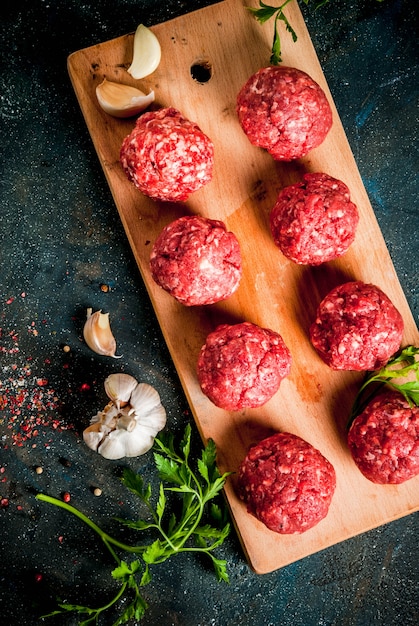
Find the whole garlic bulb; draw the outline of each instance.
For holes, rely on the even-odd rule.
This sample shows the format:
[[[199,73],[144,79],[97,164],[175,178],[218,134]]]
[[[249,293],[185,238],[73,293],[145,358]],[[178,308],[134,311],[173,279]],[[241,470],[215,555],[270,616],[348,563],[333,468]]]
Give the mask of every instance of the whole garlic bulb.
[[[83,439],[87,445],[107,459],[115,460],[125,457],[134,457],[146,453],[153,445],[155,436],[166,425],[166,411],[162,405],[158,392],[151,386],[145,383],[139,383],[132,376],[121,373],[119,374],[111,374],[105,381],[105,389],[108,396],[111,400],[104,409],[91,418],[91,424],[83,431]]]

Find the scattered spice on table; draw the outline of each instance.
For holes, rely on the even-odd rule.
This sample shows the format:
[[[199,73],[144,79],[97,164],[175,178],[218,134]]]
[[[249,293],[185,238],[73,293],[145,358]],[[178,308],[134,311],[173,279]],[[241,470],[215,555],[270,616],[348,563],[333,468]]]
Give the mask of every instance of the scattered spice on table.
[[[0,426],[2,434],[2,444],[6,449],[9,441],[14,446],[22,447],[26,442],[31,442],[33,448],[37,446],[33,441],[40,433],[52,428],[57,431],[70,430],[76,430],[74,425],[66,423],[59,416],[60,400],[56,392],[45,375],[36,372],[37,368],[31,356],[21,354],[19,344],[19,331],[15,328],[10,330],[0,327],[0,354],[2,358],[0,373]],[[37,338],[36,324],[33,320],[27,327],[27,333]],[[5,302],[10,306],[16,298],[11,297]],[[44,363],[45,367],[51,365],[50,359],[46,358]]]

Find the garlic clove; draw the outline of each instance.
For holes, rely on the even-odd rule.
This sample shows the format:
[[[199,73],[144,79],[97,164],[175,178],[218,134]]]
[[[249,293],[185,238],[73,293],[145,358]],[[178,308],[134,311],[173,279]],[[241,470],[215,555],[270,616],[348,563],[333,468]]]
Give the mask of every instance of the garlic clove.
[[[117,429],[113,431],[104,439],[103,443],[99,446],[98,451],[104,458],[111,460],[117,460],[126,457],[135,457],[146,453],[153,446],[154,438],[147,433],[144,433],[142,428],[136,426],[131,432],[124,429]]]
[[[115,358],[121,358],[120,356],[116,356],[116,342],[110,328],[109,313],[103,314],[100,310],[92,314],[92,308],[87,308],[87,318],[83,330],[83,335],[86,342],[90,349],[100,355],[109,356]]]
[[[83,431],[83,439],[87,446],[93,450],[98,452],[98,448],[102,442],[106,437],[110,431],[110,429],[101,423],[97,422],[92,424]]]
[[[137,28],[134,36],[133,47],[133,57],[132,62],[127,71],[136,79],[141,79],[155,71],[159,64],[161,59],[161,49],[160,44],[155,34],[148,28],[141,23]]]
[[[135,414],[147,414],[153,412],[161,403],[160,395],[152,386],[146,383],[139,383],[132,392],[130,402],[131,406]]]
[[[127,374],[121,373],[116,373],[108,376],[105,381],[104,385],[107,396],[114,402],[118,409],[122,406],[124,406],[129,402],[132,393],[138,384],[135,378]]]
[[[135,115],[146,109],[155,99],[154,91],[150,91],[147,95],[137,88],[131,86],[110,81],[105,78],[102,83],[96,87],[96,94],[100,107],[107,113],[118,118],[127,118]]]
[[[154,434],[154,436],[163,429],[166,424],[167,418],[166,412],[163,406],[160,404],[151,411],[147,413],[143,413],[137,414],[135,416],[137,423],[143,428]]]
[[[130,433],[136,428],[137,424],[135,418],[129,415],[121,415],[117,423],[117,429],[122,429]]]
[[[109,402],[102,411],[99,411],[96,415],[91,418],[90,424],[99,423],[107,426],[109,430],[114,429],[116,426],[117,420],[120,414],[118,407],[112,402]]]

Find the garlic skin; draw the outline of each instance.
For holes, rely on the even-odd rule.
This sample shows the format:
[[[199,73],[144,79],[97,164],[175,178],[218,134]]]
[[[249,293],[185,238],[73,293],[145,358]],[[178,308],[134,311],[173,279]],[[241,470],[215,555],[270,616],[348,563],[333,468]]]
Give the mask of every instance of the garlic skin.
[[[154,388],[145,383],[138,383],[132,376],[125,374],[112,374],[105,380],[105,389],[108,396],[111,400],[104,409],[91,418],[91,424],[83,431],[83,438],[87,446],[109,460],[116,460],[126,457],[134,457],[146,453],[153,445],[155,436],[166,425],[166,412],[161,403],[159,394]]]
[[[145,110],[155,99],[154,90],[146,94],[137,88],[127,85],[110,81],[105,78],[102,83],[96,87],[96,94],[98,102],[102,109],[108,114],[118,118],[126,118],[131,117]]]
[[[133,47],[133,57],[132,62],[127,71],[133,78],[138,79],[144,78],[156,70],[161,60],[161,49],[160,44],[155,34],[148,28],[141,23],[137,28],[134,36]]]
[[[109,375],[105,380],[104,385],[106,394],[115,405],[119,409],[128,403],[135,388],[138,384],[135,378],[128,374],[120,373]]]
[[[116,341],[111,331],[109,319],[109,313],[104,314],[99,310],[92,314],[92,308],[87,308],[87,318],[83,330],[83,336],[89,348],[98,354],[115,358],[121,358],[120,356],[116,356]]]

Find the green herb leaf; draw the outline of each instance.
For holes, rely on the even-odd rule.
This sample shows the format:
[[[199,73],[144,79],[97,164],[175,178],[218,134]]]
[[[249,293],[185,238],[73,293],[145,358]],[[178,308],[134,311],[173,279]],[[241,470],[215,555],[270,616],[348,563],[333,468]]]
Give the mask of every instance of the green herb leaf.
[[[159,492],[159,499],[157,503],[156,510],[157,516],[160,523],[161,521],[165,511],[166,502],[166,498],[163,485],[161,482]]]
[[[190,452],[191,438],[191,428],[190,424],[187,424],[182,441],[181,442],[180,447],[182,451],[185,463],[186,461],[187,463],[189,456]]]
[[[264,23],[274,16],[278,10],[278,7],[271,6],[264,3],[260,0],[259,4],[260,8],[259,9],[250,7],[246,7],[255,17],[260,23]]]
[[[128,578],[133,573],[131,569],[128,564],[124,561],[121,561],[119,566],[112,571],[112,576],[116,579],[120,579],[124,580]]]
[[[159,474],[161,480],[170,482],[181,485],[184,483],[184,479],[180,474],[180,467],[178,463],[169,458],[165,458],[162,454],[154,453],[154,458]]]
[[[284,12],[285,7],[294,0],[286,0],[279,6],[272,6],[265,3],[261,0],[259,0],[259,8],[245,7],[255,18],[259,23],[263,24],[274,17],[274,32],[272,42],[270,61],[271,65],[277,65],[282,62],[281,53],[281,41],[279,29],[279,20],[285,24],[286,29],[291,35],[294,42],[297,42],[297,35],[287,18]],[[316,10],[328,3],[330,0],[302,0],[306,6],[312,4]],[[377,0],[381,2],[382,0]]]
[[[122,481],[125,486],[133,493],[139,496],[144,502],[149,503],[151,496],[151,485],[144,487],[144,483],[142,477],[138,474],[129,469],[124,469]]]
[[[146,564],[151,564],[160,561],[164,557],[166,553],[166,547],[165,543],[157,539],[154,543],[147,547],[147,549],[143,552],[142,557]]]
[[[366,406],[383,386],[387,386],[399,392],[411,406],[415,405],[419,406],[419,348],[410,345],[400,351],[384,366],[379,371],[368,372],[355,398],[348,421],[347,428],[348,431],[356,416],[363,412]],[[365,394],[365,390],[370,384],[375,384],[373,392],[369,394]],[[397,379],[404,380],[410,376],[414,376],[414,379],[399,383],[395,382]]]
[[[225,473],[221,476],[216,464],[216,446],[212,440],[208,441],[196,463],[196,472],[189,464],[191,445],[191,428],[188,424],[179,446],[179,452],[176,451],[173,435],[162,435],[155,439],[154,461],[160,478],[159,490],[156,503],[150,485],[145,486],[141,476],[129,469],[124,470],[122,483],[145,504],[151,516],[152,521],[117,519],[125,526],[137,531],[154,530],[159,536],[150,544],[132,546],[112,537],[99,528],[92,520],[69,504],[39,493],[36,498],[63,508],[75,515],[98,534],[117,563],[112,573],[113,579],[121,584],[118,592],[105,606],[95,609],[76,605],[64,604],[50,616],[72,611],[87,615],[87,619],[78,626],[98,623],[99,614],[116,604],[126,593],[133,598],[113,626],[124,624],[132,619],[141,620],[145,613],[147,604],[138,590],[152,581],[151,567],[179,553],[187,551],[204,553],[212,560],[217,579],[228,582],[226,562],[215,557],[213,551],[224,542],[230,531],[230,524],[224,522],[227,515],[214,500],[222,489],[229,474]],[[182,500],[177,517],[174,512],[168,513],[169,500],[165,495],[169,491]],[[116,549],[136,554],[138,558],[129,563],[117,556]],[[220,527],[216,527],[203,520],[209,515]]]
[[[283,10],[292,0],[285,0],[279,7],[266,4],[261,0],[259,0],[259,9],[250,7],[246,7],[262,25],[270,19],[274,17],[274,31],[271,50],[270,63],[273,65],[277,65],[282,62],[281,51],[281,42],[279,30],[279,21],[284,22],[287,31],[291,33],[294,43],[297,39],[297,36],[294,30],[291,26]]]
[[[129,604],[122,614],[112,626],[120,626],[127,623],[132,619],[141,620],[144,616],[148,607],[148,605],[141,596],[138,595],[131,604]]]
[[[229,578],[227,570],[227,564],[226,560],[221,560],[213,557],[213,564],[214,566],[217,579],[219,582],[223,581],[227,583],[229,583]]]

